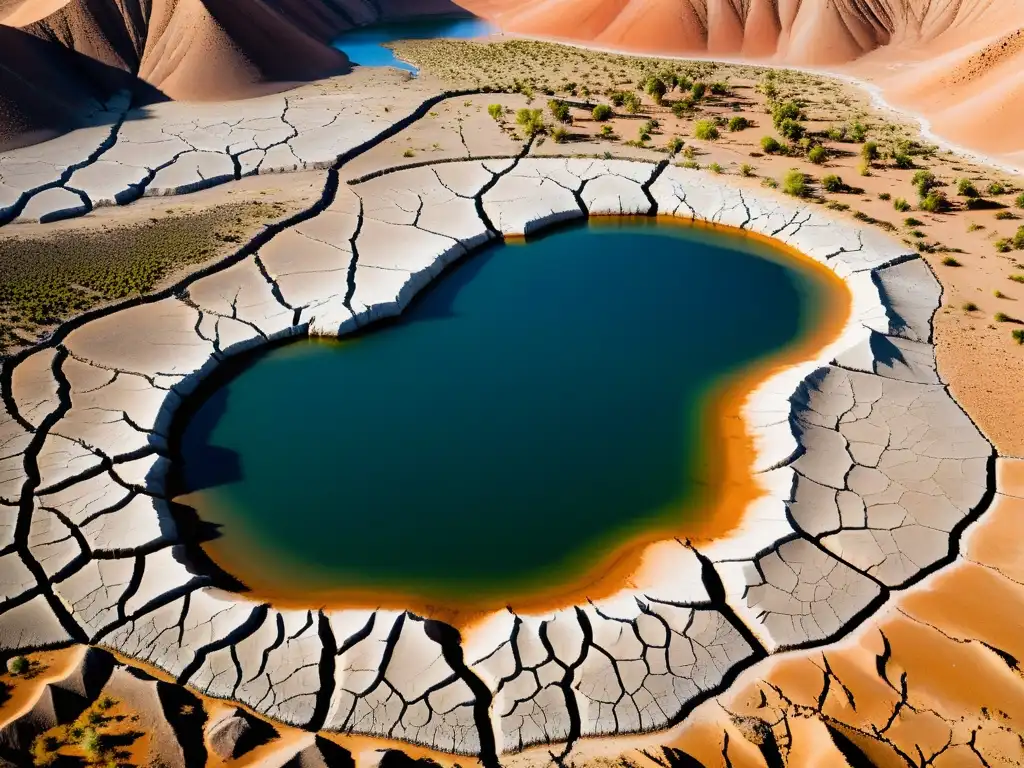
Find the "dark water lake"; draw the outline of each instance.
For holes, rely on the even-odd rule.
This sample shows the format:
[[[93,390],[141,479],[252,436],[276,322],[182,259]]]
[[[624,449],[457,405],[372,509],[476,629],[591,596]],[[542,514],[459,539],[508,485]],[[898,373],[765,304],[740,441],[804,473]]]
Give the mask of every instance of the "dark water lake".
[[[180,446],[186,493],[203,518],[223,525],[214,558],[244,580],[247,573],[291,591],[340,588],[393,590],[433,599],[528,592],[596,562],[622,541],[645,529],[671,529],[710,503],[717,450],[706,402],[728,375],[741,372],[800,341],[827,313],[828,277],[756,240],[648,219],[614,219],[555,231],[524,243],[491,245],[461,262],[420,295],[399,319],[349,340],[299,340],[261,354],[214,389],[186,422]]]
[[[416,67],[395,57],[394,52],[383,44],[399,40],[447,38],[467,39],[485,36],[495,32],[496,28],[481,19],[460,17],[436,17],[402,22],[373,25],[356,29],[345,33],[334,41],[333,45],[347,55],[350,61],[361,66],[390,66],[416,73]]]

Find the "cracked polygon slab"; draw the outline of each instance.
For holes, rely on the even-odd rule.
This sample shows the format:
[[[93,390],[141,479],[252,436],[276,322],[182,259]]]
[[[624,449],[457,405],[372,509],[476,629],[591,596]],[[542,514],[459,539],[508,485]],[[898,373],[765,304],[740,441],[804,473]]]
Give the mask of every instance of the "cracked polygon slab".
[[[571,737],[655,729],[676,720],[765,650],[818,644],[838,635],[886,595],[946,561],[961,527],[986,499],[991,448],[936,378],[930,320],[941,293],[927,266],[892,240],[830,220],[813,209],[723,185],[698,173],[640,163],[530,158],[451,163],[394,172],[341,189],[327,210],[272,238],[258,255],[196,280],[177,298],[141,304],[83,325],[64,339],[70,357],[37,352],[12,376],[12,395],[34,426],[63,414],[34,455],[25,456],[33,435],[11,417],[0,425],[0,534],[13,541],[26,466],[35,462],[40,476],[35,502],[43,523],[29,545],[43,571],[76,569],[51,587],[84,633],[124,653],[159,662],[210,695],[236,699],[271,717],[306,727],[321,715],[329,729],[390,736],[453,752],[479,753],[483,745],[475,684],[487,686],[500,753]],[[845,279],[854,299],[847,328],[816,359],[777,373],[752,393],[742,411],[753,435],[763,496],[748,507],[732,532],[711,542],[673,544],[650,573],[611,598],[537,617],[500,612],[462,641],[449,627],[394,611],[280,611],[224,594],[211,601],[177,541],[162,495],[169,464],[153,442],[186,392],[228,354],[303,330],[341,335],[372,319],[396,313],[448,263],[500,230],[521,234],[565,215],[649,211],[648,182],[659,211],[749,229],[798,247]],[[230,136],[236,152],[274,135],[274,117],[241,116],[246,128],[192,119],[174,128],[203,151]],[[312,106],[287,112],[296,125],[318,125],[329,113]],[[65,530],[106,559],[74,559]],[[10,611],[50,609],[24,591]],[[64,415],[54,371],[68,382],[70,408]],[[109,412],[121,420],[90,419]]]
[[[35,577],[26,565],[19,554],[15,552],[11,552],[0,557],[0,611],[11,601],[21,597],[34,589],[37,585]]]
[[[30,600],[0,613],[0,648],[7,650],[26,649],[36,649],[66,644],[73,639],[51,608],[45,596],[39,595]]]

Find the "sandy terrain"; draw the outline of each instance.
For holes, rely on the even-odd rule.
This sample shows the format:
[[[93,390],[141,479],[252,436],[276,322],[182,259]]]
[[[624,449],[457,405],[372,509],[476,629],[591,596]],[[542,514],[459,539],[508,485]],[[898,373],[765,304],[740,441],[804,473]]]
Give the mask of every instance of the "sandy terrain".
[[[1024,472],[1018,462],[1000,461],[996,503],[973,528],[958,562],[917,585],[839,644],[824,651],[798,651],[753,667],[723,694],[701,706],[673,731],[639,738],[580,741],[564,759],[577,766],[620,764],[648,768],[684,765],[687,754],[709,766],[777,765],[780,758],[792,765],[857,765],[848,742],[879,765],[931,763],[938,766],[1019,764],[1024,700],[1016,659],[1021,658],[1019,616],[1024,567],[1013,543],[1024,497]],[[994,241],[1015,234],[1020,218],[996,218],[996,212],[1012,215],[1022,181],[945,154],[915,147],[914,164],[934,170],[956,207],[946,214],[920,212],[911,180],[914,170],[901,170],[880,159],[865,177],[858,174],[860,144],[825,139],[831,157],[822,167],[801,156],[768,156],[761,153],[760,137],[776,134],[756,89],[761,73],[739,68],[708,73],[708,79],[729,76],[729,94],[703,102],[697,114],[677,118],[645,97],[644,113],[598,124],[577,106],[567,143],[535,142],[531,154],[639,156],[665,160],[665,145],[677,135],[686,145],[673,162],[694,164],[710,174],[716,162],[725,182],[771,195],[760,186],[796,167],[813,177],[813,197],[837,220],[879,227],[911,242],[927,243],[924,256],[944,286],[943,307],[937,315],[935,336],[941,377],[1003,456],[1024,456],[1019,382],[1024,379],[1024,353],[1011,337],[1024,285],[1007,277],[1021,272],[1022,250],[997,253]],[[362,177],[372,169],[480,154],[514,154],[524,143],[513,112],[529,102],[523,94],[450,99],[408,130],[341,170],[346,177]],[[295,176],[247,179],[187,197],[148,201],[100,212],[79,222],[25,226],[65,232],[77,226],[145,220],[164,207],[196,206],[193,211],[269,188],[297,200],[316,192],[322,176]],[[779,82],[785,92],[807,99],[808,129],[819,130],[862,118],[884,147],[914,133],[911,127],[884,128],[885,118],[873,113],[863,94],[817,78],[793,76]],[[754,126],[707,142],[693,138],[695,119],[746,116]],[[299,731],[275,724],[282,737],[234,765],[248,765],[307,739]],[[965,210],[954,181],[969,177],[999,209]],[[338,738],[365,766],[375,765],[388,742]],[[510,767],[551,763],[553,754],[545,747],[502,761]],[[827,173],[836,173],[858,191],[824,192],[819,184]],[[447,766],[475,764],[475,760],[404,748],[414,757],[428,756]],[[623,144],[640,138],[640,125],[653,117],[660,122],[641,147]],[[495,122],[482,109],[492,102],[514,111]],[[914,208],[898,213],[883,195],[906,198]],[[984,188],[997,178],[1007,184],[1006,192],[989,194]],[[568,77],[575,60],[563,53],[559,62]],[[597,138],[602,125],[609,125],[617,139]],[[469,144],[457,129],[474,127]],[[547,97],[538,95],[530,106],[543,107]],[[635,78],[631,72],[620,87],[631,88]],[[750,177],[741,175],[742,164],[750,164]],[[304,632],[301,620],[287,631]],[[211,716],[223,705],[207,703]],[[14,716],[5,709],[0,726]],[[954,256],[961,266],[943,264]],[[464,59],[460,68],[474,75]],[[996,311],[1010,316],[996,322]]]
[[[468,8],[498,23],[507,32],[545,38],[571,40],[609,49],[658,54],[693,55],[732,59],[763,60],[781,64],[841,70],[878,84],[892,103],[925,116],[938,134],[965,146],[1003,157],[1021,167],[1024,163],[1024,147],[1020,140],[1024,82],[1020,67],[1024,4],[1018,0],[963,0],[943,4],[916,0],[885,0],[828,2],[796,1],[781,6],[765,1],[740,4],[729,0],[660,0],[652,3],[639,0],[465,0]]]

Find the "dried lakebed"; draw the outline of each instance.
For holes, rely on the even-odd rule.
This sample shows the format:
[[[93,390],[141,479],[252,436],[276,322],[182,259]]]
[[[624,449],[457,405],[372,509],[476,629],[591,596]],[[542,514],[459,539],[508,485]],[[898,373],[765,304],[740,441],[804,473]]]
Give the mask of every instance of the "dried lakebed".
[[[596,597],[594,587],[632,545],[694,533],[690,521],[713,513],[723,479],[723,417],[736,415],[736,404],[716,401],[727,379],[773,362],[792,347],[822,347],[818,328],[841,328],[848,302],[842,282],[811,260],[800,261],[750,238],[634,217],[563,229],[524,244],[495,244],[463,261],[421,295],[396,323],[344,342],[306,341],[273,350],[224,383],[206,388],[210,396],[187,422],[181,445],[186,502],[225,528],[208,547],[218,564],[263,596],[304,606],[385,600],[380,591],[400,593],[386,602],[402,607],[418,602],[498,609],[547,594],[564,595],[566,583],[587,585],[580,597]]]
[[[447,751],[480,755],[488,765],[525,745],[663,728],[730,683],[740,670],[784,649],[822,645],[842,635],[899,591],[959,557],[960,534],[989,505],[994,489],[992,448],[943,386],[936,371],[930,324],[941,290],[923,261],[880,232],[847,226],[824,216],[818,208],[722,185],[720,179],[678,168],[624,161],[509,159],[451,163],[400,171],[332,191],[325,210],[290,227],[224,269],[186,282],[179,292],[80,323],[18,362],[4,377],[5,420],[0,425],[1,644],[4,650],[87,641],[157,666],[201,692],[243,702],[269,717],[308,728],[383,735]],[[759,482],[769,491],[728,532],[707,542],[670,544],[649,579],[605,598],[543,613],[498,612],[463,634],[443,623],[394,609],[295,610],[258,603],[215,587],[193,561],[165,501],[168,427],[183,398],[234,353],[300,334],[339,336],[398,313],[445,265],[500,234],[515,235],[588,214],[642,214],[653,213],[716,222],[772,237],[831,268],[850,287],[853,308],[842,333],[813,359],[778,372],[756,388],[741,409],[753,437]]]

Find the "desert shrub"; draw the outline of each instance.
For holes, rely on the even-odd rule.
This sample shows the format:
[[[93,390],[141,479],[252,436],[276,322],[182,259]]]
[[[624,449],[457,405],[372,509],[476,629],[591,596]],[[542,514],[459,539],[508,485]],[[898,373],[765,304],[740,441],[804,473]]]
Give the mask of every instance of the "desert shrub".
[[[713,173],[718,174],[722,174],[723,170],[722,166],[716,162],[712,162],[708,167]]]
[[[1005,299],[1010,298],[1005,294],[997,289],[993,291],[994,297],[998,299]]]
[[[667,148],[670,154],[674,155],[678,153],[683,149],[684,142],[679,136],[674,136],[668,141]]]
[[[625,94],[624,101],[624,106],[627,112],[631,114],[636,114],[640,112],[642,107],[642,103],[639,97],[634,93],[630,92]]]
[[[822,186],[826,191],[834,193],[841,192],[846,188],[841,178],[837,175],[833,174],[828,174],[822,180]]]
[[[1024,283],[1024,275],[1015,275],[1017,274],[1008,276],[1009,280],[1019,283]]]
[[[569,130],[562,126],[558,126],[553,128],[550,132],[551,137],[554,142],[560,144],[566,143],[570,139],[570,134]]]
[[[729,94],[729,87],[728,83],[719,81],[711,84],[710,88],[712,95],[723,96]]]
[[[978,305],[973,302],[965,302],[962,306],[963,311],[967,312],[971,312],[978,311],[979,309]]]
[[[882,192],[884,193],[879,193],[878,197],[880,200],[887,201],[891,200],[891,194],[887,192]]]
[[[411,158],[415,156],[415,152],[412,148],[408,148],[404,150],[402,157],[407,158]]]
[[[776,189],[779,187],[779,183],[776,179],[768,177],[762,180],[761,185],[767,188]]]
[[[542,132],[544,128],[542,113],[540,109],[521,108],[516,114],[516,123],[520,126],[527,137],[532,137]]]
[[[1010,211],[1003,210],[996,213],[995,215],[995,219],[1000,220],[1013,220],[1017,218],[1016,214]]]
[[[691,92],[693,100],[697,101],[701,100],[705,95],[707,91],[707,87],[705,83],[701,82],[695,82],[692,86]]]
[[[912,184],[917,190],[921,198],[923,198],[928,195],[929,191],[938,186],[939,182],[933,173],[925,168],[917,171],[912,178]]]
[[[599,121],[601,122],[606,121],[612,117],[613,112],[610,106],[603,104],[598,104],[592,111],[592,116],[595,121]]]
[[[878,144],[872,140],[864,144],[861,149],[861,157],[868,162],[873,162],[877,160],[879,156],[879,151]]]
[[[650,95],[656,104],[660,105],[668,89],[664,81],[658,77],[650,77],[647,81],[645,88],[646,92]]]
[[[797,121],[804,118],[803,112],[800,106],[796,102],[788,101],[790,102],[776,103],[772,106],[771,112],[773,123],[776,128],[780,129],[782,123],[787,120]]]
[[[10,674],[15,676],[24,674],[29,671],[30,665],[29,660],[23,655],[12,657],[7,663],[7,669]]]
[[[749,127],[749,121],[744,116],[734,116],[729,120],[728,125],[730,131],[735,132],[744,130]]]
[[[993,318],[995,322],[1010,322],[1014,319],[1005,313],[1001,312],[996,312]]]
[[[872,165],[869,161],[862,159],[858,164],[858,173],[862,176],[872,176]]]
[[[812,163],[820,165],[826,162],[828,154],[825,148],[821,145],[817,145],[808,151],[808,158]]]
[[[720,134],[718,128],[712,120],[700,120],[695,123],[694,130],[695,137],[701,140],[712,141],[717,140]]]
[[[1021,193],[1016,197],[1015,202],[1016,207],[1021,208],[1019,209],[1024,209],[1024,193]]]
[[[699,163],[690,159],[688,159],[683,161],[679,166],[686,169],[697,170],[701,169]]]
[[[777,127],[781,135],[792,141],[798,141],[803,138],[806,130],[803,124],[793,119],[787,118],[780,123]]]
[[[994,242],[994,246],[998,253],[1010,253],[1013,249],[1013,242],[1008,238],[1000,238]]]
[[[910,227],[915,227],[924,225],[922,221],[916,218],[912,217],[908,217],[904,219],[904,225]]]
[[[911,206],[908,201],[902,198],[897,198],[893,201],[893,205],[896,210],[900,212],[905,212],[910,210]]]
[[[599,134],[600,138],[610,139],[614,139],[615,137],[614,129],[609,125],[605,125],[601,127]]]
[[[847,133],[851,140],[856,143],[863,143],[866,139],[868,127],[859,121],[854,121],[848,125]]]
[[[896,168],[905,170],[914,168],[914,163],[912,158],[909,154],[903,153],[898,153],[893,156],[893,164]]]
[[[1011,337],[1020,345],[1024,345],[1024,329],[1016,329],[1011,332]]]
[[[488,105],[487,109],[488,113],[495,121],[499,121],[503,118],[504,110],[501,104],[496,103]]]
[[[1012,239],[1013,244],[1016,249],[1020,250],[1024,250],[1024,226],[1018,228],[1015,234]]]
[[[966,178],[962,178],[957,181],[957,189],[960,196],[971,198],[977,198],[979,195],[977,188],[971,180]]]
[[[941,263],[945,266],[954,267],[960,267],[961,263],[955,258],[951,256],[947,256],[943,258]]]
[[[609,94],[609,98],[612,104],[616,107],[622,107],[625,101],[626,95],[623,91],[616,91]]]
[[[761,139],[760,145],[763,151],[768,154],[777,154],[782,148],[781,143],[773,137],[766,136]]]
[[[830,126],[826,131],[826,137],[832,141],[843,141],[846,137],[846,129],[841,126]]]
[[[740,172],[742,176],[747,177],[751,177],[755,175],[755,169],[750,165],[745,163],[740,166]]]
[[[934,213],[940,213],[948,210],[950,206],[945,194],[940,190],[932,189],[919,201],[919,207],[924,211]]]
[[[784,193],[796,197],[802,198],[808,196],[809,190],[805,174],[797,169],[793,169],[786,174],[783,180],[782,189]]]
[[[565,102],[558,100],[549,100],[548,106],[551,113],[555,120],[562,123],[571,123],[572,120],[569,106]]]
[[[694,104],[692,99],[683,99],[672,104],[672,111],[674,116],[681,119],[694,110]]]
[[[998,181],[994,181],[987,186],[987,193],[991,195],[1003,195],[1008,191],[1005,185]]]

